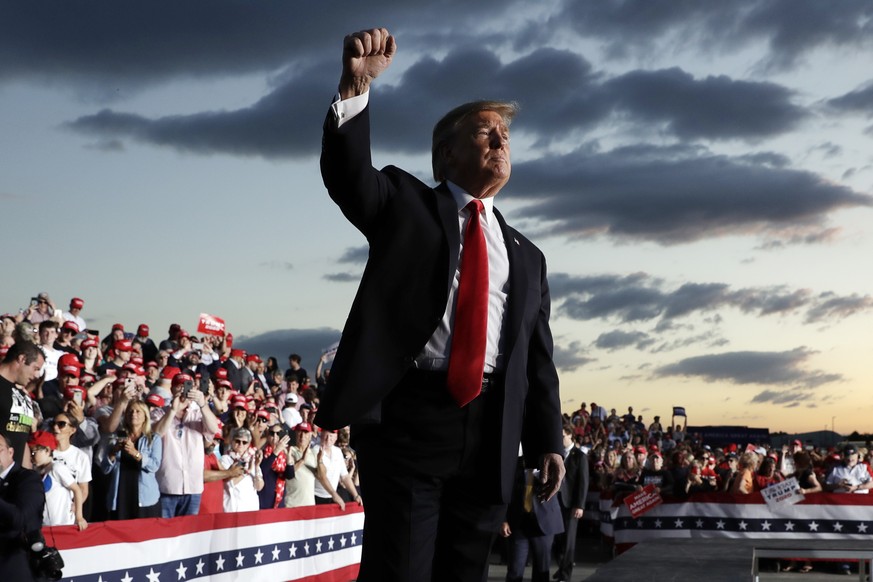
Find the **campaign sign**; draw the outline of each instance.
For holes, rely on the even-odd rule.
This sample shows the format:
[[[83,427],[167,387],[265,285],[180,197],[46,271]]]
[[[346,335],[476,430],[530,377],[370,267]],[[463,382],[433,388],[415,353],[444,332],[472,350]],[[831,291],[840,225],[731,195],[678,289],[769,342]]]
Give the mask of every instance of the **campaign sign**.
[[[791,506],[801,501],[806,497],[799,492],[799,485],[795,476],[781,482],[776,483],[762,490],[761,493],[765,501],[772,512],[777,513],[785,510]]]
[[[225,326],[225,321],[217,316],[201,313],[198,324],[197,331],[201,333],[218,336],[224,336],[226,331]]]
[[[640,491],[636,492],[625,497],[623,502],[627,507],[633,518],[637,518],[662,503],[662,499],[659,493],[655,492],[655,485],[649,484]]]

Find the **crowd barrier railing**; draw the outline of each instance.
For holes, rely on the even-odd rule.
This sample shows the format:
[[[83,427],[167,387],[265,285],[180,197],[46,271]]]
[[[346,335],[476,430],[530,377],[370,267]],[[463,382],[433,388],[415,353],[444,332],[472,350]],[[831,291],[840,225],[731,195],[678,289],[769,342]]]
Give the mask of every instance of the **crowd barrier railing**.
[[[120,581],[175,582],[183,580],[238,581],[347,582],[356,578],[360,561],[364,519],[363,508],[356,503],[348,503],[344,512],[336,505],[322,505],[302,508],[266,510],[255,512],[201,515],[163,519],[157,518],[92,523],[85,531],[79,531],[73,526],[43,528],[47,545],[57,547],[65,563],[62,580],[69,582],[97,582]]]
[[[745,495],[715,494],[697,494],[685,500],[669,499],[635,519],[624,504],[614,505],[612,497],[604,492],[599,496],[600,530],[605,537],[613,539],[616,544],[633,544],[652,539],[675,538],[699,538],[856,540],[873,541],[873,495],[822,493],[808,495],[799,503],[774,509],[765,503],[760,493]]]

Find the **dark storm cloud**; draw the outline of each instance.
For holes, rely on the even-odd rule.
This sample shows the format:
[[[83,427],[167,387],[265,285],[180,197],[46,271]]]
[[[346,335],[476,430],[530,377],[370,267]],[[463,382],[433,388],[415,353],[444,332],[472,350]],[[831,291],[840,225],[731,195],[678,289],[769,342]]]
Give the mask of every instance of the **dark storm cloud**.
[[[184,2],[156,0],[145,3],[124,3],[104,1],[81,3],[4,2],[3,17],[0,21],[0,81],[17,78],[44,80],[55,84],[60,78],[77,81],[95,91],[95,86],[106,87],[106,94],[172,78],[191,76],[200,77],[278,70],[290,62],[306,63],[327,53],[336,56],[331,70],[338,76],[341,44],[345,34],[380,22],[413,38],[423,30],[432,30],[435,19],[447,25],[431,41],[437,46],[449,46],[446,38],[468,38],[471,31],[484,26],[483,14],[492,14],[495,6],[507,11],[520,2],[487,0],[474,3],[449,0],[434,5],[368,1],[366,20],[357,11],[327,4],[272,1],[251,3],[234,0],[192,0]]]
[[[846,113],[859,113],[869,117],[873,115],[873,83],[869,83],[864,86],[841,96],[827,101],[827,105],[838,111]]]
[[[842,208],[873,205],[873,198],[826,180],[811,172],[750,163],[749,159],[712,154],[698,147],[636,145],[599,153],[580,151],[515,164],[512,181],[506,195],[537,201],[516,212],[517,216],[547,223],[547,233],[576,237],[587,237],[604,234],[621,239],[647,240],[667,245],[731,234],[762,234],[789,227],[820,231],[827,214]]]
[[[782,405],[787,408],[797,407],[803,403],[811,403],[818,400],[819,398],[814,391],[797,388],[788,390],[763,390],[751,399],[750,403],[761,404],[768,403]]]
[[[264,359],[269,356],[275,356],[280,363],[280,367],[286,367],[288,354],[295,353],[301,355],[303,367],[307,369],[310,377],[314,379],[316,365],[324,349],[340,339],[341,331],[328,328],[319,328],[317,329],[294,329],[274,330],[254,336],[242,336],[235,338],[234,346],[252,353],[257,353]]]
[[[337,261],[341,263],[347,263],[364,264],[368,260],[369,254],[369,247],[365,245],[363,246],[347,248],[343,254]]]
[[[323,275],[323,279],[333,282],[345,283],[352,282],[359,282],[361,279],[361,274],[349,273],[343,273],[335,273],[327,274]]]
[[[67,124],[69,129],[93,135],[129,138],[138,141],[201,154],[225,153],[240,156],[261,156],[269,158],[296,156],[312,156],[317,154],[320,142],[321,127],[329,100],[329,88],[336,85],[335,71],[323,64],[318,64],[307,69],[248,108],[228,112],[216,111],[151,119],[138,115],[105,109],[95,114],[81,117]]]
[[[605,82],[604,89],[608,101],[639,119],[665,123],[667,131],[683,139],[706,139],[755,138],[781,134],[797,126],[807,115],[803,109],[791,103],[792,92],[778,84],[734,80],[725,76],[711,76],[698,80],[679,68],[655,71],[635,71]]]
[[[840,381],[844,378],[839,374],[832,374],[817,370],[805,370],[802,365],[815,353],[805,348],[801,347],[793,350],[781,352],[763,352],[743,351],[690,357],[660,368],[653,372],[656,377],[680,376],[685,377],[699,377],[708,382],[725,381],[737,384],[764,384],[787,385],[806,388],[813,388],[829,383]]]
[[[574,371],[580,367],[595,361],[595,359],[587,356],[584,349],[578,341],[574,341],[565,347],[556,343],[554,347],[553,359],[555,364],[558,369],[566,372],[570,372]]]
[[[805,323],[833,322],[873,308],[873,297],[866,295],[839,296],[829,292],[816,294],[806,289],[790,289],[783,286],[735,288],[725,283],[686,283],[672,290],[663,281],[639,272],[628,276],[608,275],[576,277],[561,273],[550,275],[552,297],[558,314],[580,320],[603,319],[631,323],[659,320],[655,330],[659,333],[666,333],[677,327],[669,321],[696,313],[707,313],[732,307],[754,316],[783,315],[802,312]],[[615,338],[627,337],[620,334]]]
[[[770,48],[760,64],[767,68],[786,68],[795,65],[804,55],[821,46],[863,47],[868,45],[873,31],[873,6],[865,0],[848,0],[839,4],[839,9],[828,3],[815,0],[739,0],[732,2],[698,2],[694,0],[616,0],[608,2],[565,2],[563,10],[552,20],[555,25],[567,24],[583,34],[601,38],[613,54],[623,55],[630,51],[670,50],[676,46],[695,47],[700,51],[739,52],[751,41],[764,41]]]
[[[639,331],[633,331],[627,332],[620,330],[615,330],[600,334],[594,343],[595,347],[609,351],[613,351],[629,347],[634,347],[639,350],[643,350],[652,345],[655,341],[647,333]]]
[[[862,296],[854,295],[847,297],[840,297],[831,293],[827,293],[819,296],[817,304],[808,311],[806,318],[806,322],[820,322],[835,319],[841,319],[857,313],[873,309],[873,299],[869,296]]]
[[[647,124],[683,139],[753,139],[787,132],[804,118],[804,111],[791,103],[791,92],[775,84],[737,81],[724,77],[694,78],[679,69],[631,73],[605,82],[580,54],[543,47],[505,64],[488,48],[460,46],[440,60],[427,55],[405,70],[396,86],[379,85],[372,103],[375,148],[392,151],[425,152],[429,147],[428,136],[434,122],[457,103],[484,98],[519,101],[524,112],[519,129],[544,144],[619,116],[624,120]],[[103,136],[125,136],[149,143],[202,153],[226,152],[235,155],[289,156],[310,153],[319,131],[330,89],[336,85],[336,56],[322,56],[323,61],[287,73],[273,91],[247,108],[231,111],[216,111],[152,119],[109,109],[70,122],[69,127]]]

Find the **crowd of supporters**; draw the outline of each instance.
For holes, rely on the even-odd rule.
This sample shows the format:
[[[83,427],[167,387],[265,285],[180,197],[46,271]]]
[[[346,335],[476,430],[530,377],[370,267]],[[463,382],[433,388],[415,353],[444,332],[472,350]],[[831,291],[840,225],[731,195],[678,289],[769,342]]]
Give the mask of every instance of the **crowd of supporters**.
[[[34,298],[29,308],[0,316],[0,381],[12,387],[9,397],[0,390],[0,427],[16,446],[16,461],[39,472],[46,483],[45,525],[75,524],[83,530],[89,521],[241,511],[331,503],[361,502],[354,451],[348,445],[348,431],[321,432],[312,420],[329,374],[324,357],[311,378],[298,355],[291,354],[283,371],[275,357],[264,358],[234,347],[231,335],[193,335],[174,323],[163,338],[153,341],[149,325],[142,323],[130,332],[119,322],[104,336],[89,328],[82,315],[84,300],[74,297],[64,312],[44,293]],[[664,425],[657,415],[648,423],[630,407],[623,416],[594,403],[565,416],[565,425],[587,457],[591,488],[620,498],[652,484],[664,496],[683,498],[698,492],[749,494],[792,476],[797,478],[800,492],[867,493],[872,484],[869,451],[849,445],[838,451],[805,446],[799,441],[775,450],[766,443],[740,443],[714,448],[680,425]],[[32,375],[8,371],[40,364]]]
[[[321,431],[312,421],[329,372],[324,356],[311,379],[297,354],[291,354],[283,371],[275,357],[264,358],[234,347],[232,335],[193,335],[177,324],[171,325],[165,338],[152,340],[150,327],[142,322],[131,332],[118,322],[105,337],[88,327],[82,313],[86,302],[73,297],[67,310],[59,309],[45,292],[38,294],[27,308],[0,316],[0,426],[15,451],[14,461],[41,474],[47,494],[43,525],[76,525],[83,530],[90,521],[242,511],[332,503],[360,502],[355,454],[348,446],[348,431]]]
[[[720,492],[738,494],[750,494],[791,477],[797,477],[800,493],[809,494],[821,491],[839,493],[866,493],[873,484],[872,451],[849,444],[837,449],[804,445],[799,439],[779,448],[772,448],[769,443],[735,443],[719,447],[710,446],[696,434],[687,434],[684,425],[664,426],[657,415],[648,424],[630,408],[623,416],[592,402],[590,411],[584,402],[572,415],[565,415],[565,423],[572,427],[577,445],[587,452],[593,489],[609,492],[618,498],[652,484],[664,495],[681,498],[700,492]]]

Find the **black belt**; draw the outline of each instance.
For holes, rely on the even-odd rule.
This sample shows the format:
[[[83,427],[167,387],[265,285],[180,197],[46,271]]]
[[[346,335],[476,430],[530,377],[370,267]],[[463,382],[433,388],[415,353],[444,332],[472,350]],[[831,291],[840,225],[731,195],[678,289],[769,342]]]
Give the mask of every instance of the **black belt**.
[[[417,375],[426,379],[431,382],[438,382],[445,386],[447,376],[447,371],[430,370],[426,370],[418,368],[410,368],[409,373]],[[481,393],[485,393],[492,389],[496,388],[503,382],[503,373],[492,372],[483,374]]]

